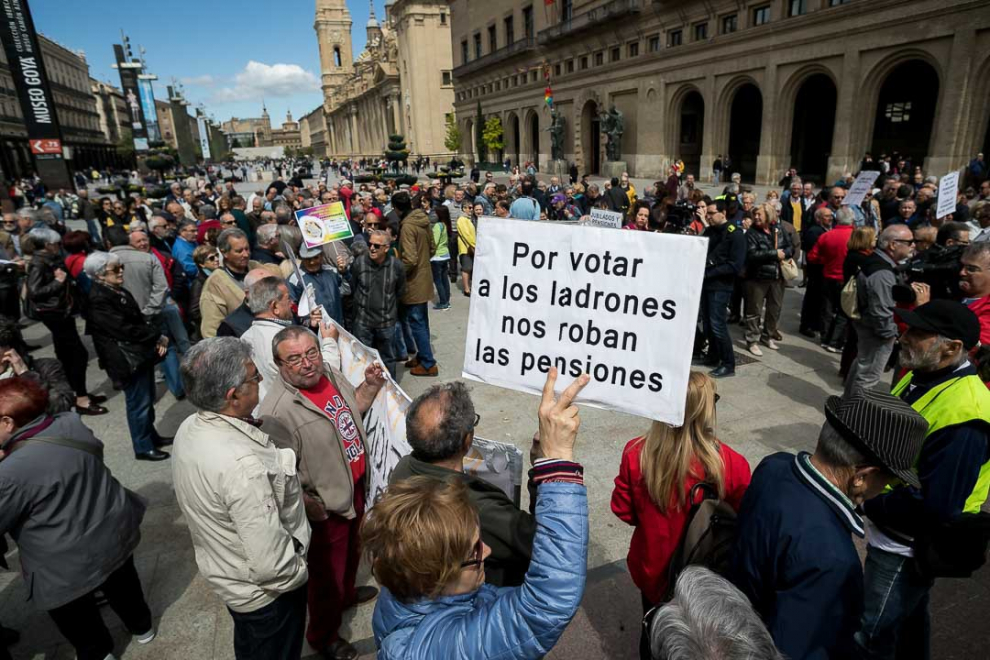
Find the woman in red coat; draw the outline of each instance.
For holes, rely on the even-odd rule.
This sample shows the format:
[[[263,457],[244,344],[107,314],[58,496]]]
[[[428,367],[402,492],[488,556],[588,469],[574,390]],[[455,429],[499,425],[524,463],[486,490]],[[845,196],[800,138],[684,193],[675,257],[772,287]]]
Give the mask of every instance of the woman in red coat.
[[[687,500],[691,488],[701,480],[714,485],[722,499],[738,510],[751,476],[749,464],[741,455],[717,440],[715,433],[717,395],[714,380],[700,372],[692,372],[689,379],[684,422],[679,428],[654,420],[648,435],[631,440],[624,449],[611,500],[612,511],[620,519],[635,527],[627,559],[627,563],[632,579],[642,593],[644,613],[663,599],[668,587],[667,575],[669,564],[684,532],[690,504]],[[650,659],[649,644],[643,637],[640,644],[641,657]]]

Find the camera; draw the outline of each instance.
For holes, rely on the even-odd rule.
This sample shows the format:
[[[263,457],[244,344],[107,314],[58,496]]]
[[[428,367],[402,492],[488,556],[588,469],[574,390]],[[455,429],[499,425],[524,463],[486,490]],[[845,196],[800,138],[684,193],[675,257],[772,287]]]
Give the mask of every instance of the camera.
[[[962,266],[960,261],[965,245],[956,245],[948,246],[934,245],[929,249],[897,268],[906,275],[909,283],[922,283],[930,285],[932,299],[941,299],[962,300],[962,295],[959,289],[959,274]]]
[[[666,224],[664,228],[664,233],[685,233],[690,226],[695,217],[698,207],[687,200],[679,200],[668,210],[666,218]]]

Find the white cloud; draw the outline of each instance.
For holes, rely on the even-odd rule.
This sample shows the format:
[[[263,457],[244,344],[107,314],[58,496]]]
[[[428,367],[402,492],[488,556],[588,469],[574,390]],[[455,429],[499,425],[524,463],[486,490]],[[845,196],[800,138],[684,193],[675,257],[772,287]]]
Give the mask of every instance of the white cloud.
[[[223,103],[237,101],[260,101],[264,98],[286,97],[320,90],[320,82],[314,74],[295,64],[284,64],[280,63],[269,65],[251,60],[244,69],[234,76],[234,86],[220,88],[212,97],[213,102]]]
[[[201,75],[200,76],[180,78],[180,82],[184,85],[191,86],[210,87],[214,85],[216,81],[212,75]]]

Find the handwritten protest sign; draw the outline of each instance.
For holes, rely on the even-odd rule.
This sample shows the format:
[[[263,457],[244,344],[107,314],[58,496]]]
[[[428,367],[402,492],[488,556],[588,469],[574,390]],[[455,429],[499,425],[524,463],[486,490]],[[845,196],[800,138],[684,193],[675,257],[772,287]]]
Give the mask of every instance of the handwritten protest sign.
[[[603,209],[590,209],[590,217],[586,224],[594,226],[621,229],[623,217],[620,212],[611,211]]]
[[[956,208],[956,201],[958,189],[959,171],[954,171],[945,175],[940,179],[939,183],[936,214],[936,218],[939,219],[955,212]]]
[[[295,217],[301,231],[305,245],[311,248],[335,241],[352,237],[353,233],[351,226],[347,218],[342,201],[300,210],[295,212]]]
[[[411,400],[386,371],[386,382],[363,417],[367,440],[368,506],[372,506],[385,490],[392,472],[401,458],[411,452],[406,436],[405,416]],[[504,491],[519,505],[523,468],[523,453],[513,445],[475,437],[471,452],[464,459],[465,472],[486,480]],[[324,313],[323,320],[335,324],[339,333],[338,344],[341,360],[340,371],[355,388],[363,382],[365,369],[380,358],[378,352],[364,344]]]
[[[539,395],[550,367],[558,367],[558,386],[562,388],[583,372],[592,378],[577,400],[587,404],[678,424],[683,422],[685,398],[706,256],[706,238],[644,232],[615,232],[608,229],[527,223],[524,230],[517,220],[484,217],[479,222],[463,377]]]
[[[861,205],[866,196],[871,190],[876,180],[881,173],[877,171],[862,171],[857,176],[855,180],[849,189],[846,196],[843,200],[842,205],[848,205],[857,206]]]

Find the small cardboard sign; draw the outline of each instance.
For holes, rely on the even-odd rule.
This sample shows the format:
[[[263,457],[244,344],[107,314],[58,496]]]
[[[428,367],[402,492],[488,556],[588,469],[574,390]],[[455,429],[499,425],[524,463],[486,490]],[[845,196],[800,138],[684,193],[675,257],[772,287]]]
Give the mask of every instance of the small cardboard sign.
[[[619,212],[602,209],[590,209],[590,218],[586,224],[593,226],[621,229],[622,225],[623,215]]]
[[[338,201],[323,205],[301,210],[295,212],[295,217],[301,231],[305,245],[310,248],[352,237],[353,231],[344,209],[343,203]]]
[[[862,171],[857,176],[854,182],[850,187],[846,196],[843,201],[843,205],[857,206],[861,205],[866,196],[871,190],[880,173],[877,171]]]
[[[940,179],[938,191],[938,199],[936,213],[936,218],[940,219],[955,212],[958,189],[959,172],[955,171],[947,174]]]

